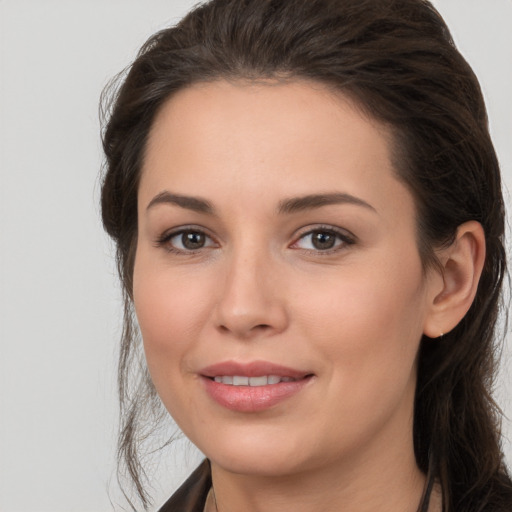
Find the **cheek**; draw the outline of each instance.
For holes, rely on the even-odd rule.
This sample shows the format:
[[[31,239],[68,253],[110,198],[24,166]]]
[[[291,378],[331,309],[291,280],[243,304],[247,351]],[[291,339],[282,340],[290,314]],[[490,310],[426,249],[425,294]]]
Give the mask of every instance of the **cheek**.
[[[204,280],[200,287],[197,280],[183,277],[179,273],[166,271],[153,265],[140,265],[134,272],[134,301],[136,313],[142,336],[147,366],[154,385],[163,403],[176,422],[183,427],[189,423],[191,417],[195,418],[195,423],[200,422],[202,416],[191,394],[193,380],[197,377],[190,370],[190,354],[193,354],[201,336],[201,331],[208,308],[205,301],[209,295],[205,290]]]
[[[382,332],[382,338],[386,338],[385,334],[410,328],[421,330],[425,299],[420,266],[409,270],[390,264],[367,266],[361,269],[351,268],[339,276],[330,276],[324,280],[312,280],[304,285],[298,294],[302,315],[307,318],[307,324],[326,333],[333,329],[347,334],[351,332],[370,333]]]
[[[328,371],[332,374],[333,387],[355,391],[352,395],[354,403],[375,403],[387,392],[391,400],[393,393],[399,393],[415,375],[415,361],[421,337],[426,303],[420,261],[406,269],[392,261],[384,262],[365,267],[364,272],[352,271],[337,279],[337,286],[310,282],[307,287],[309,293],[301,296],[299,308],[301,312],[302,324],[308,338],[314,340],[318,351],[323,354],[323,359],[331,362]]]
[[[209,295],[205,281],[182,275],[178,272],[163,271],[155,265],[147,264],[141,256],[134,268],[134,305],[143,340],[148,366],[156,386],[161,374],[166,373],[170,364],[176,371],[176,365],[180,365],[180,370],[185,371],[186,361],[180,357],[200,338],[201,327],[208,315],[208,299]]]

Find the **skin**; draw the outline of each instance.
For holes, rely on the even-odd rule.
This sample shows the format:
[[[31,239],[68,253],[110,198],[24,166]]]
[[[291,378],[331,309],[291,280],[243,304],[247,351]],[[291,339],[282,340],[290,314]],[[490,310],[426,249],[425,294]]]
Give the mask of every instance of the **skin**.
[[[452,328],[470,305],[479,273],[459,270],[460,262],[484,261],[478,225],[470,225],[459,232],[458,245],[441,255],[442,263],[450,270],[444,278],[437,270],[424,272],[416,243],[416,217],[413,196],[396,175],[391,163],[390,135],[385,128],[362,114],[348,99],[317,84],[303,82],[247,84],[221,81],[189,87],[172,97],[159,112],[150,134],[138,193],[139,231],[134,271],[134,301],[151,377],[164,404],[185,434],[211,461],[216,500],[219,511],[416,511],[425,480],[415,463],[412,440],[412,422],[418,346],[423,332],[433,337]],[[243,362],[261,360],[307,371],[314,376],[300,392],[264,411],[250,413],[228,410],[210,398],[200,377],[202,367],[228,360]],[[291,198],[334,193],[349,195],[355,200],[285,211],[278,207]],[[204,246],[192,251],[183,247],[181,235],[166,236],[186,228],[206,234]],[[197,204],[154,200],[164,192],[206,200],[214,212],[196,211]],[[311,230],[329,231],[336,241],[333,249],[326,251],[314,247]],[[463,292],[467,304],[453,298]],[[430,510],[440,507],[437,496]]]

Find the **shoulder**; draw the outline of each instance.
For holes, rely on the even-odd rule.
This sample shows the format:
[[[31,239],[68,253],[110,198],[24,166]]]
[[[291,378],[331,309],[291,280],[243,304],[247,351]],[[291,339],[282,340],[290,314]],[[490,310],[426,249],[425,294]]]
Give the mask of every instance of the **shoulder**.
[[[211,484],[211,475],[209,462],[206,458],[201,464],[172,496],[159,510],[159,512],[203,512],[206,500]]]

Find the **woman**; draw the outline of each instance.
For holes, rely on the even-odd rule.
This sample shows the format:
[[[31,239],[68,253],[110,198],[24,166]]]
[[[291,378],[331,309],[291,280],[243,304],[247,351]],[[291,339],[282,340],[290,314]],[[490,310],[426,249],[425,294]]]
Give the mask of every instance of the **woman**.
[[[444,22],[429,3],[419,0],[213,0],[193,10],[178,26],[156,34],[144,45],[113,101],[103,139],[107,161],[102,193],[103,222],[117,244],[119,269],[125,292],[125,321],[120,360],[120,387],[124,418],[119,447],[145,507],[149,503],[141,481],[137,447],[150,414],[158,421],[160,399],[182,430],[208,458],[161,510],[256,510],[504,511],[512,509],[512,486],[500,449],[499,412],[490,395],[496,354],[494,335],[505,265],[503,238],[504,212],[498,165],[487,128],[485,107],[476,77],[454,46]],[[126,385],[139,355],[134,313],[141,332],[148,369],[134,386]]]

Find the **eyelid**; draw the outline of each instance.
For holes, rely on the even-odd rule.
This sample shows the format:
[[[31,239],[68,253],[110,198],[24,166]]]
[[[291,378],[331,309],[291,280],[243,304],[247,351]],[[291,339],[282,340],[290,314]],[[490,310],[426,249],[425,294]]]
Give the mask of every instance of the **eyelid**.
[[[205,249],[209,249],[213,247],[218,247],[218,243],[214,237],[205,228],[195,225],[186,225],[169,229],[165,231],[155,239],[154,243],[155,247],[162,247],[172,253],[188,255],[193,255]],[[174,247],[169,242],[175,237],[188,232],[195,232],[203,235],[214,243],[195,249],[182,249]]]
[[[289,247],[311,253],[326,255],[334,253],[344,249],[348,246],[355,244],[357,241],[357,237],[347,230],[331,225],[313,225],[302,228],[298,234],[294,237],[294,241]],[[323,232],[321,231],[332,233],[340,239],[342,243],[332,248],[323,250],[321,249],[304,249],[299,247],[295,247],[300,240],[316,232]]]
[[[356,243],[357,237],[347,230],[331,225],[320,224],[318,225],[310,225],[301,229],[294,237],[294,240],[289,247],[297,250],[301,250],[305,252],[325,255],[334,253]],[[154,243],[155,247],[162,247],[170,252],[187,255],[193,255],[205,249],[209,249],[219,247],[219,243],[214,236],[210,234],[208,230],[203,227],[195,225],[186,225],[168,229],[155,239]],[[341,242],[332,248],[326,249],[305,249],[296,246],[300,240],[317,232],[322,232],[322,231],[334,234]],[[182,249],[172,246],[169,242],[175,237],[188,232],[195,232],[204,235],[211,243],[197,249]]]

